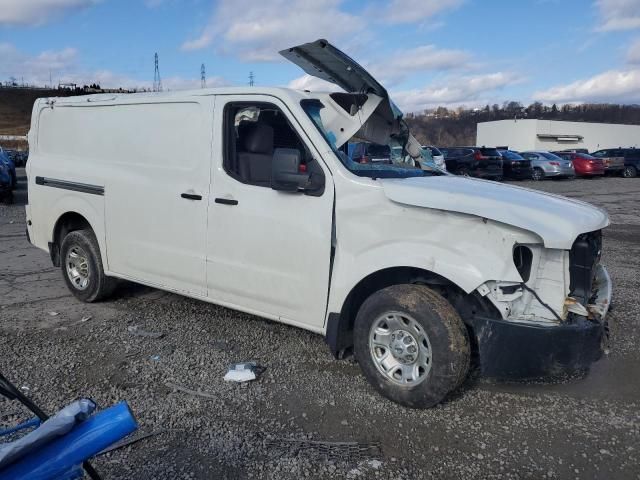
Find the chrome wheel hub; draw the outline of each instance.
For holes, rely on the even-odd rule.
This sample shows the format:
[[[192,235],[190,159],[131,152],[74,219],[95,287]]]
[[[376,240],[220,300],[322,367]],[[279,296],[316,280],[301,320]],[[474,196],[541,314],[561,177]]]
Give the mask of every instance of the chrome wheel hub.
[[[416,339],[406,330],[397,330],[391,333],[390,352],[400,363],[407,364],[413,363],[413,362],[417,357],[418,347]]]
[[[65,261],[67,275],[72,285],[79,290],[84,290],[88,287],[89,283],[90,268],[89,267],[88,256],[84,250],[78,246],[73,246],[68,252]]]
[[[419,323],[410,316],[399,312],[389,312],[382,315],[375,320],[370,331],[369,340],[370,353],[373,361],[380,373],[396,384],[407,386],[417,385],[426,379],[431,368],[432,362],[432,350],[427,334]]]

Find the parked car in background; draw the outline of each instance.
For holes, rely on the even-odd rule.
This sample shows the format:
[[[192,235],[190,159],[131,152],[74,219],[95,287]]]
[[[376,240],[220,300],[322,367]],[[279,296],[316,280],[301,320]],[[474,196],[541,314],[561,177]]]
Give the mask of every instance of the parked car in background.
[[[591,153],[591,155],[602,160],[605,168],[605,174],[610,174],[614,175],[618,174],[623,175],[625,168],[625,161],[623,152],[621,148],[615,149],[604,149]]]
[[[10,158],[6,151],[5,152],[0,145],[0,163],[2,163],[6,166],[10,179],[10,183],[12,191],[16,187],[17,183],[17,179],[16,168],[14,161]]]
[[[577,176],[584,177],[592,177],[603,176],[605,172],[604,164],[601,159],[592,156],[584,153],[580,153],[562,151],[558,152],[552,152],[565,160],[572,161]]]
[[[26,162],[27,153],[21,151],[10,149],[5,149],[4,152],[6,153],[10,160],[12,160],[16,168],[17,167],[23,167]]]
[[[625,148],[621,150],[623,151],[624,161],[625,167],[623,171],[623,176],[626,178],[632,178],[637,176],[640,171],[640,149],[636,148]]]
[[[575,170],[571,161],[567,160],[547,151],[528,151],[520,153],[524,158],[530,160],[533,171],[532,180],[542,180],[546,178],[575,178]]]
[[[443,154],[436,146],[423,145],[422,148],[428,151],[431,155],[435,164],[441,168],[446,169],[445,159]]]
[[[28,159],[29,152],[27,151],[17,151],[16,154],[15,162],[16,166],[25,167]]]
[[[526,179],[531,179],[533,175],[533,171],[530,160],[524,158],[517,152],[510,150],[498,150],[503,160],[503,174],[505,178],[517,179],[521,180]]]
[[[382,145],[366,142],[355,142],[349,144],[349,155],[351,159],[358,163],[364,164],[371,163],[376,163],[391,164],[391,149],[389,145]]]
[[[503,161],[501,156],[497,149],[490,147],[451,147],[444,150],[444,158],[447,170],[453,174],[498,180],[503,179]]]
[[[11,177],[7,163],[0,160],[0,201],[8,204],[13,203],[13,190]]]

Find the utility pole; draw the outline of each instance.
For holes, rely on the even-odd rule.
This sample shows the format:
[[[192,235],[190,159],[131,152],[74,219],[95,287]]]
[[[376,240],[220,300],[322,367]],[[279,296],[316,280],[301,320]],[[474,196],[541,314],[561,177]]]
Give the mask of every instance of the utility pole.
[[[203,63],[201,66],[201,88],[206,88],[206,77],[205,66]]]
[[[162,90],[162,86],[161,79],[159,71],[159,63],[158,54],[156,51],[154,59],[155,66],[154,75],[153,91],[156,92],[161,92]]]
[[[251,71],[249,74],[249,86],[253,87],[254,85],[254,73]]]

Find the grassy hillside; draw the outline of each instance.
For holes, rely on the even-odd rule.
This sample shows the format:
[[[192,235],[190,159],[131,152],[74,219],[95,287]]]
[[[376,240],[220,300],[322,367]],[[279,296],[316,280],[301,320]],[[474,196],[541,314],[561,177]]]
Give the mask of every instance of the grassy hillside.
[[[11,135],[26,135],[29,129],[32,109],[34,103],[37,98],[55,96],[67,96],[74,93],[70,91],[60,90],[39,90],[16,88],[0,88],[0,134]]]

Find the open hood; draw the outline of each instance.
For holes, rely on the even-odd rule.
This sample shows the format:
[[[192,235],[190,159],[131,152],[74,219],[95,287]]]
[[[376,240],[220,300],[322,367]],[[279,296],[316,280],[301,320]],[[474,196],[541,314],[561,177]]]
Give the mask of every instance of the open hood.
[[[281,55],[304,70],[307,74],[338,85],[346,92],[353,95],[354,107],[350,109],[347,115],[331,115],[323,119],[323,123],[333,132],[336,139],[336,147],[340,147],[353,136],[375,143],[386,144],[391,135],[400,133],[406,127],[402,120],[403,114],[390,99],[387,90],[370,74],[364,68],[343,52],[332,45],[326,40],[321,39],[296,46],[280,51]],[[409,140],[408,152],[417,158],[420,154],[418,142]],[[362,96],[366,96],[366,101],[362,101]]]
[[[331,45],[327,40],[320,39],[313,42],[304,44],[286,49],[279,52],[284,57],[304,70],[307,74],[335,84],[342,88],[345,92],[354,93],[372,93],[380,97],[388,98],[388,93],[384,87],[360,65],[343,52]]]
[[[609,218],[605,211],[587,203],[555,195],[488,181],[450,175],[429,177],[413,178],[399,180],[385,179],[380,180],[386,195],[390,200],[403,204],[474,215],[521,228],[537,234],[543,241],[546,248],[570,249],[579,234],[601,229],[609,225]]]

